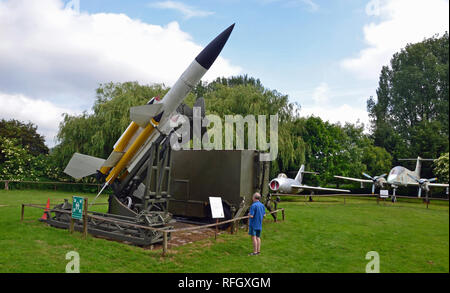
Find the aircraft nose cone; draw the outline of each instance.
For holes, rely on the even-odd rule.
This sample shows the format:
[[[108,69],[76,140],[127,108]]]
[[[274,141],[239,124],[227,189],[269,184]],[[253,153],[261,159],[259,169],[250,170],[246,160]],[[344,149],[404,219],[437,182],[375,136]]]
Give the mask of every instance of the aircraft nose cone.
[[[216,59],[222,50],[230,35],[235,25],[234,23],[230,26],[220,34],[203,49],[195,59],[204,69],[209,69]]]

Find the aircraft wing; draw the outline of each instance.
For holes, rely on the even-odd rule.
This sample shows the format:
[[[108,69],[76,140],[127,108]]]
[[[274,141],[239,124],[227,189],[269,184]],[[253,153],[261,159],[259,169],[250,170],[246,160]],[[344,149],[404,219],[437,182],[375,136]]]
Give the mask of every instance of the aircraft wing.
[[[374,181],[367,179],[362,179],[349,177],[339,176],[333,176],[336,178],[348,180],[359,182],[367,183],[371,183]]]
[[[449,184],[437,183],[428,183],[428,186],[431,187],[449,187]],[[415,183],[409,183],[406,185],[413,186],[420,186],[419,183],[413,182]]]
[[[291,185],[292,188],[296,188],[305,190],[318,191],[325,191],[342,192],[350,192],[350,190],[338,189],[329,188],[317,187],[310,186],[304,185]]]
[[[449,184],[437,183],[429,183],[428,185],[432,187],[449,187]]]

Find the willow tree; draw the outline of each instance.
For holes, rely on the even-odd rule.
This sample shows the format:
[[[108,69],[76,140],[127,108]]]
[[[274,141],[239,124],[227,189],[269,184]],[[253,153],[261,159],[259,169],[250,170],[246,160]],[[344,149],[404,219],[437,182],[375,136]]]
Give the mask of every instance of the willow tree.
[[[103,158],[107,158],[117,140],[130,123],[129,109],[133,106],[143,105],[154,96],[163,96],[168,90],[161,85],[145,86],[140,85],[136,82],[127,82],[125,83],[110,83],[100,85],[96,92],[96,99],[92,109],[92,113],[85,112],[80,115],[74,115],[64,114],[64,118],[60,125],[58,134],[57,135],[58,143],[53,152],[53,157],[57,162],[58,165],[65,166],[75,152],[81,153]]]
[[[294,168],[298,168],[299,164],[304,163],[305,149],[305,144],[301,137],[293,134],[291,130],[293,123],[296,117],[296,105],[289,102],[289,97],[275,90],[268,89],[263,86],[259,79],[250,78],[246,75],[227,78],[220,78],[209,84],[200,84],[195,91],[198,95],[202,95],[205,99],[207,113],[215,114],[225,119],[226,115],[240,115],[244,117],[248,115],[255,115],[256,127],[258,127],[258,115],[262,115],[266,116],[266,134],[265,141],[270,141],[270,115],[278,115],[278,151],[276,160],[272,162],[271,176],[275,176],[277,173]],[[245,135],[245,147],[247,148],[249,130],[247,124],[245,124],[244,137]],[[258,144],[257,149],[262,149]],[[236,141],[232,142],[236,147]]]

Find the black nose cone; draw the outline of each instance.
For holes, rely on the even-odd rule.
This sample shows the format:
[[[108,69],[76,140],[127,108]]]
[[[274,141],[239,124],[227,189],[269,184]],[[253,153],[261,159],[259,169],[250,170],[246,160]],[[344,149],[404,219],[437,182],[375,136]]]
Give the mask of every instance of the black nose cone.
[[[206,69],[209,69],[216,59],[220,53],[228,39],[233,29],[235,24],[233,24],[225,30],[206,46],[195,59],[200,65]]]

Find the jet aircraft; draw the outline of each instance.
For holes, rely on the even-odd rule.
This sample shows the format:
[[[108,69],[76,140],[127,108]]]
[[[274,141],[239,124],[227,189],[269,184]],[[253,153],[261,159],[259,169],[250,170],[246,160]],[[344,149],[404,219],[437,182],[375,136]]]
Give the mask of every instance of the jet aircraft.
[[[422,190],[428,192],[430,187],[447,187],[447,195],[449,184],[434,183],[430,183],[437,180],[437,178],[425,179],[420,177],[421,165],[423,161],[435,161],[432,159],[424,159],[419,156],[417,159],[400,159],[398,160],[407,161],[416,160],[416,166],[414,171],[408,169],[402,166],[396,166],[390,170],[387,179],[383,178],[387,175],[385,174],[373,177],[365,173],[362,174],[369,179],[364,179],[340,176],[333,176],[336,178],[353,181],[360,182],[361,184],[366,183],[372,183],[372,195],[375,191],[375,186],[381,189],[386,185],[390,185],[393,189],[393,200],[395,200],[396,189],[401,186],[418,186],[418,197],[421,197]]]
[[[286,194],[298,194],[304,191],[310,191],[311,195],[316,191],[320,191],[343,192],[350,192],[350,190],[338,189],[319,187],[310,186],[302,184],[303,176],[304,173],[310,173],[317,174],[317,173],[305,171],[305,166],[302,164],[295,178],[288,178],[285,173],[280,173],[277,178],[270,180],[269,187],[272,192],[276,192]]]

